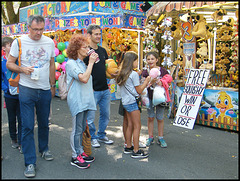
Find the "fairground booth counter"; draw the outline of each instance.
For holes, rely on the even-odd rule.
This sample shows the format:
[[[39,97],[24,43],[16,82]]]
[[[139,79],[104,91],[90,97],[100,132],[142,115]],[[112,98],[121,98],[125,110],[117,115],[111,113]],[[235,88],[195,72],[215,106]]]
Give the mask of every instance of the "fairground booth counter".
[[[45,17],[45,31],[43,34],[47,36],[52,37],[56,45],[55,50],[56,58],[55,62],[56,66],[56,96],[58,96],[58,78],[63,70],[65,72],[65,65],[68,59],[66,52],[69,40],[74,33],[85,33],[89,24],[98,24],[102,29],[102,40],[100,45],[104,47],[107,51],[109,58],[114,59],[115,63],[118,63],[122,52],[129,50],[135,51],[139,56],[139,66],[141,66],[143,57],[141,49],[142,49],[142,38],[144,35],[143,31],[146,19],[146,13],[140,8],[144,3],[140,1],[136,2],[126,1],[122,2],[120,1],[111,1],[74,2],[55,1],[53,2],[42,2],[26,7],[20,9],[20,13],[19,24],[4,26],[2,30],[4,36],[20,36],[29,32],[26,25],[27,18],[31,15],[41,15]],[[112,100],[120,99],[117,96],[117,87],[115,81],[109,77],[108,82]],[[37,54],[39,52],[33,52],[33,54]]]
[[[157,49],[161,58],[161,64],[169,70],[174,78],[171,87],[171,95],[174,102],[169,108],[169,117],[174,117],[174,125],[182,127],[189,128],[190,122],[193,120],[193,124],[190,128],[193,128],[194,122],[198,124],[235,131],[239,131],[239,107],[238,88],[239,83],[238,76],[239,59],[238,42],[238,2],[222,1],[218,2],[210,1],[190,1],[175,2],[170,1],[166,2],[158,2],[147,11],[147,17],[145,30],[156,36],[145,43],[153,43],[148,52],[153,48]]]

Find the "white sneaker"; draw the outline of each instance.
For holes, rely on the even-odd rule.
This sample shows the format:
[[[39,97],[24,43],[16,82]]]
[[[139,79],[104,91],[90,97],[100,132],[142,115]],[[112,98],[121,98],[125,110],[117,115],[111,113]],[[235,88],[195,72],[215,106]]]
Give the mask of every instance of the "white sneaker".
[[[92,147],[99,148],[100,146],[100,145],[97,140],[98,139],[93,139],[91,142]]]
[[[144,143],[140,142],[139,143],[139,148],[146,148],[146,145]]]
[[[143,143],[139,141],[139,148],[146,148],[146,145]],[[127,146],[127,145],[128,144],[124,143],[124,148]],[[134,146],[133,143],[132,146]]]
[[[98,139],[99,142],[102,142],[106,144],[113,144],[114,141],[113,140],[109,140],[108,137],[105,136],[103,139]]]

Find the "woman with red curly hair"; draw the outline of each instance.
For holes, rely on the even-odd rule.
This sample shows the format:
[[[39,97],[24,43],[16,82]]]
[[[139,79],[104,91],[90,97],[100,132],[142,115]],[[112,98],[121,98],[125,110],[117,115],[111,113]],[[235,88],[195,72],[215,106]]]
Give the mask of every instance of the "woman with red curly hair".
[[[87,37],[81,34],[74,34],[71,38],[67,50],[67,54],[69,58],[66,64],[67,85],[69,89],[67,97],[67,101],[72,117],[72,132],[70,138],[70,142],[72,150],[72,154],[71,165],[75,166],[82,169],[88,168],[90,165],[89,163],[94,161],[96,159],[88,155],[84,152],[82,144],[82,135],[86,128],[87,114],[89,110],[96,110],[96,106],[94,96],[92,85],[92,78],[91,74],[93,66],[98,56],[96,53],[92,53],[89,58],[89,63],[87,67],[83,60],[83,59],[88,56],[89,46],[89,42]],[[72,82],[70,89],[69,87],[71,82]]]

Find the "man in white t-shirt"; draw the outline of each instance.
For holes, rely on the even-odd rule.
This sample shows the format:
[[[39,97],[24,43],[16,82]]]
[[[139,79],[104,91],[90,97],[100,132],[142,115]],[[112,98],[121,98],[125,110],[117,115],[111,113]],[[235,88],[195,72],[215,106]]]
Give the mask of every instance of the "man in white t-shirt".
[[[21,66],[14,64],[19,56],[19,45],[16,39],[12,44],[9,57],[7,63],[7,68],[15,72],[20,73],[19,90],[19,98],[22,121],[22,148],[26,168],[23,174],[27,177],[35,177],[36,158],[36,154],[34,138],[34,108],[36,108],[37,119],[38,123],[38,149],[42,157],[46,160],[53,160],[53,157],[48,148],[49,134],[49,125],[48,127],[51,100],[55,93],[55,63],[54,59],[55,55],[55,46],[52,39],[41,34],[44,32],[45,21],[42,16],[35,16],[31,15],[28,19],[28,24],[29,34],[20,37],[21,41],[22,54],[21,55]]]

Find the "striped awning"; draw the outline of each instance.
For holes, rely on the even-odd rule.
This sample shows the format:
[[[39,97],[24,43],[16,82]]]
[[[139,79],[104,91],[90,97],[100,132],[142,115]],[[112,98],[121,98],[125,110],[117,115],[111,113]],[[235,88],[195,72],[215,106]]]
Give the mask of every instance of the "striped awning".
[[[158,14],[164,12],[171,12],[173,10],[179,11],[180,10],[184,7],[184,8],[189,9],[194,6],[197,7],[202,7],[204,5],[209,5],[209,6],[213,5],[217,3],[224,3],[227,1],[220,1],[222,2],[216,1],[182,1],[173,1],[175,2],[170,1],[166,2],[162,1],[164,2],[159,2],[150,8],[147,12],[147,16],[150,16],[154,14]]]

